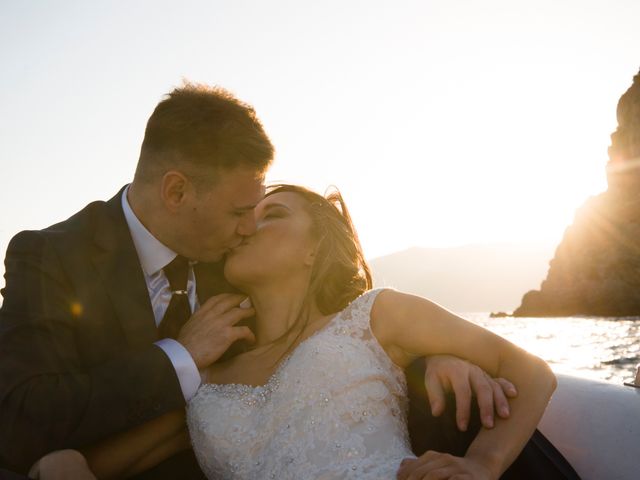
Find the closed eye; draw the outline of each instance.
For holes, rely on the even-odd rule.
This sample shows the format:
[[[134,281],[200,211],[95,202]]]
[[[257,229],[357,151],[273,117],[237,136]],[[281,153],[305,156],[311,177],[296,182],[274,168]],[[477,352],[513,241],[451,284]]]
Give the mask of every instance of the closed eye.
[[[266,208],[262,215],[262,220],[271,219],[282,218],[288,215],[288,209],[278,205],[274,205]]]
[[[254,213],[250,210],[243,210],[239,211],[233,211],[232,214],[234,217],[239,218],[240,218],[248,214],[252,214]]]

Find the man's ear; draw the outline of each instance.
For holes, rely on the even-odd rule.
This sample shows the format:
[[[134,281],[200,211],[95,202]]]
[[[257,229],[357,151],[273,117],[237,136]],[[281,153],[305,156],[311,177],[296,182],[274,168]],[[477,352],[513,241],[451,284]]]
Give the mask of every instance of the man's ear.
[[[184,174],[175,170],[170,170],[163,175],[160,188],[161,188],[160,194],[164,205],[170,211],[174,213],[178,211],[185,201],[185,198],[191,186],[189,181]]]

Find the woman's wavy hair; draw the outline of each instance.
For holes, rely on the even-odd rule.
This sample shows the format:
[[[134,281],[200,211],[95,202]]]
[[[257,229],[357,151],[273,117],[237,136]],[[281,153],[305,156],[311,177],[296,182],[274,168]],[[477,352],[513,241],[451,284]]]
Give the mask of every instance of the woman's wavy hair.
[[[312,221],[312,236],[318,242],[309,285],[309,294],[315,301],[318,308],[323,315],[340,311],[361,294],[372,287],[372,279],[369,266],[364,256],[358,236],[343,198],[337,188],[331,187],[324,197],[302,186],[286,184],[278,184],[269,187],[266,196],[284,192],[295,193],[305,201],[305,208]]]
[[[276,184],[268,187],[266,196],[282,193],[295,193],[304,200],[306,209],[312,220],[311,233],[317,244],[315,258],[305,301],[295,324],[276,341],[287,338],[292,331],[298,330],[298,334],[287,351],[288,352],[302,333],[308,322],[311,302],[315,301],[317,307],[323,315],[339,312],[364,292],[372,288],[372,278],[369,266],[364,256],[360,242],[344,200],[337,188],[333,187],[323,196],[304,187],[290,184]]]

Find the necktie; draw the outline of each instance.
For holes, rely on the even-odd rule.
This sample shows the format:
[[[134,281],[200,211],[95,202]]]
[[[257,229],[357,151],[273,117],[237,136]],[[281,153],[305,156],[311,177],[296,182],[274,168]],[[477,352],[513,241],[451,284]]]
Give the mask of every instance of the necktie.
[[[191,317],[191,310],[187,290],[187,282],[189,270],[189,262],[185,257],[178,255],[176,258],[163,268],[163,270],[169,282],[172,295],[167,309],[159,326],[159,332],[160,338],[176,338],[182,326]]]

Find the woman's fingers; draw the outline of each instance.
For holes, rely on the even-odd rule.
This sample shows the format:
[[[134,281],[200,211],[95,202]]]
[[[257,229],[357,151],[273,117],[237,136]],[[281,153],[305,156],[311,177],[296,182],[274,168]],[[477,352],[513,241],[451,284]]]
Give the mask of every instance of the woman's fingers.
[[[406,459],[402,461],[397,474],[397,480],[485,480],[490,478],[489,471],[482,465],[470,459],[463,457],[458,457],[448,454],[432,451],[428,451],[420,457],[416,459]]]
[[[443,459],[446,454],[429,450],[419,457],[415,459],[409,458],[404,459],[401,463],[398,472],[397,480],[407,480],[413,472],[425,465],[438,466],[442,465]]]
[[[456,474],[456,470],[450,466],[447,466],[439,468],[435,468],[430,465],[425,465],[417,469],[409,476],[407,480],[446,480],[450,479],[452,475]]]
[[[451,470],[444,470],[450,467],[454,462],[455,457],[448,454],[432,451],[428,451],[417,459],[407,459],[403,460],[397,473],[397,480],[414,480],[426,478],[432,479],[447,478],[438,476],[445,472],[451,473]]]
[[[405,458],[401,463],[397,472],[396,476],[397,480],[407,480],[409,476],[415,469],[417,467],[421,465],[418,458]]]

